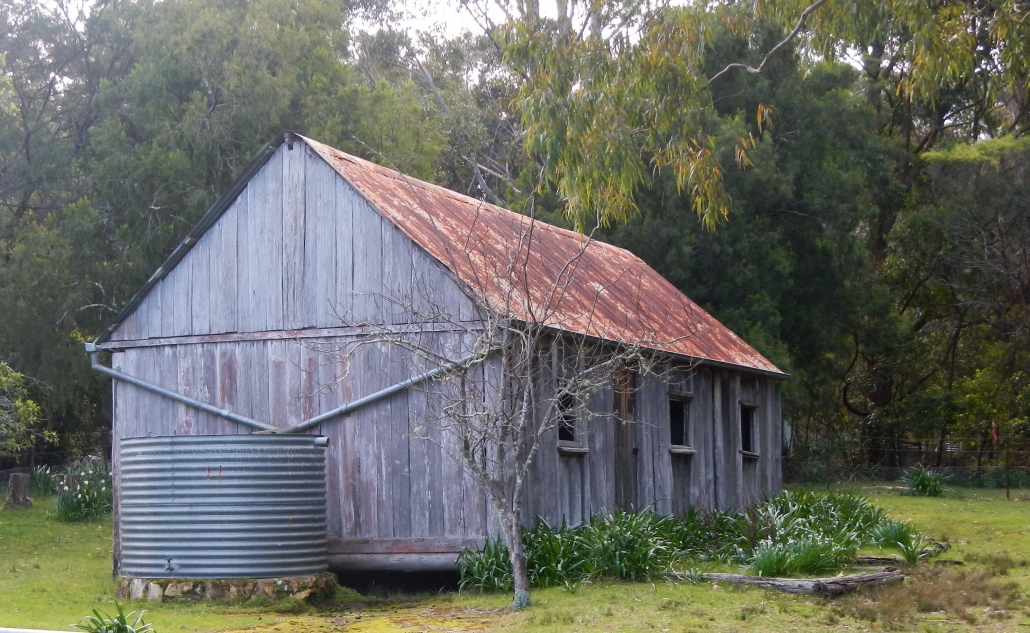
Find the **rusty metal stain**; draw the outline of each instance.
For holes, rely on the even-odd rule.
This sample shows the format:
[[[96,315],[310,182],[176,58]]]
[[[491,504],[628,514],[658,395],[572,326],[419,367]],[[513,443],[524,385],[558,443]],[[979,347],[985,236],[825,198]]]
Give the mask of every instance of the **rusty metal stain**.
[[[634,344],[692,358],[731,364],[778,374],[780,370],[630,252],[463,195],[346,154],[316,141],[303,140],[408,236],[458,276],[491,307],[525,321],[542,323],[554,328],[618,342]]]

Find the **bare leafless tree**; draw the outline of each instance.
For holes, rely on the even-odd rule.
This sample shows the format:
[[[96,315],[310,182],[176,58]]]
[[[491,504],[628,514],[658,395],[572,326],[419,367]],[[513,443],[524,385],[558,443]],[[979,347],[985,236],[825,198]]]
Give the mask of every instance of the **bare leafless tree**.
[[[351,313],[337,315],[348,326],[360,326],[363,336],[348,345],[319,345],[319,353],[348,358],[367,346],[388,346],[401,350],[407,376],[419,376],[435,369],[433,379],[414,386],[429,396],[424,426],[441,433],[419,435],[419,439],[446,437],[438,442],[482,488],[496,512],[509,548],[517,608],[529,604],[527,565],[520,534],[527,483],[533,462],[546,441],[586,432],[589,423],[611,412],[591,411],[587,404],[593,393],[612,386],[621,371],[654,372],[661,364],[652,349],[666,343],[657,330],[642,336],[635,315],[625,315],[634,328],[618,327],[600,317],[598,307],[613,284],[633,287],[631,278],[639,270],[609,270],[605,286],[585,270],[584,255],[601,245],[588,236],[563,238],[576,246],[563,254],[543,250],[536,233],[555,229],[524,216],[492,210],[489,221],[505,218],[504,233],[511,237],[501,258],[484,258],[474,231],[448,249],[444,262],[450,270],[463,272],[452,276],[471,314],[457,314],[453,302],[444,302],[440,288],[430,284],[426,271],[412,271],[410,291],[401,296],[375,292],[376,313],[384,317],[359,322]],[[547,257],[546,278],[530,262]],[[636,297],[637,310],[645,310],[648,297]],[[402,313],[405,326],[385,325]],[[591,300],[583,301],[583,286],[591,287]]]

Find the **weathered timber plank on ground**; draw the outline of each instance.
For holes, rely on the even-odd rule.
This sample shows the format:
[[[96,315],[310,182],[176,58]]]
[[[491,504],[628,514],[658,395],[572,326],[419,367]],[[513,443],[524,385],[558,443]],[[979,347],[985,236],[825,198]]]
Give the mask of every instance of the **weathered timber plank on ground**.
[[[700,580],[708,582],[749,585],[792,593],[801,593],[836,597],[863,587],[868,587],[903,581],[905,576],[901,571],[893,568],[885,568],[880,571],[827,578],[805,579],[781,578],[766,578],[754,576],[720,573],[710,573],[700,574]],[[683,578],[676,573],[675,577]]]

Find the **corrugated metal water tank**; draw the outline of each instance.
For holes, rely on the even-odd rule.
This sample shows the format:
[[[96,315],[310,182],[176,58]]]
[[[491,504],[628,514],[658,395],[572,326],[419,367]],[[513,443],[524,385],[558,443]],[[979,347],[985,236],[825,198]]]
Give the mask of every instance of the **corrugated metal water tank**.
[[[120,570],[121,575],[151,578],[269,578],[319,574],[327,571],[327,545],[325,439],[310,435],[229,435],[156,437],[123,439],[120,443],[120,483],[119,506]]]

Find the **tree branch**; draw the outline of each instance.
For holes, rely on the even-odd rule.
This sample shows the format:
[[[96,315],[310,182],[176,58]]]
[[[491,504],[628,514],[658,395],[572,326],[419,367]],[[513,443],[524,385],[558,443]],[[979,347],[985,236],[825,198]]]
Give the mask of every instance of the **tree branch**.
[[[732,63],[728,65],[709,79],[708,84],[712,84],[715,80],[734,69],[743,69],[752,74],[760,74],[774,55],[799,35],[804,26],[808,16],[821,6],[827,2],[827,0],[817,0],[803,11],[796,24],[795,28],[780,42],[769,51],[760,63],[758,67],[752,67],[743,63]]]

